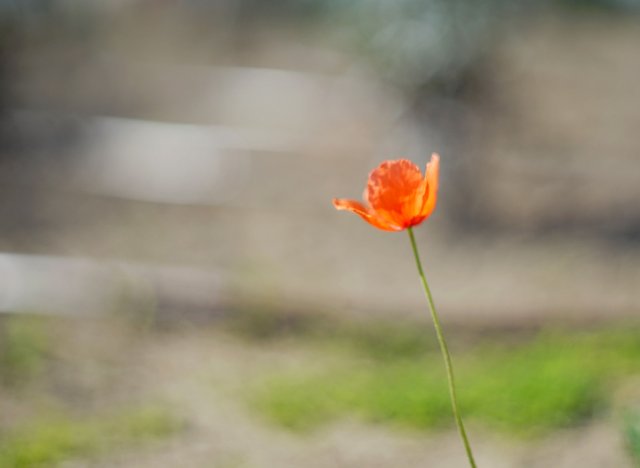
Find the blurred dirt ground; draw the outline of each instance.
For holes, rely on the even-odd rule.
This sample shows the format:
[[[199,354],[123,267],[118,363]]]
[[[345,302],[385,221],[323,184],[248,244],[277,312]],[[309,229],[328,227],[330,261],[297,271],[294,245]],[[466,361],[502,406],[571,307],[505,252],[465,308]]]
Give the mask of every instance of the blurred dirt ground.
[[[353,420],[343,420],[311,434],[299,435],[270,425],[250,412],[237,396],[242,393],[242,380],[250,382],[273,369],[294,368],[302,362],[322,361],[322,356],[308,356],[309,351],[287,343],[253,346],[226,334],[192,329],[182,332],[148,337],[136,345],[137,350],[129,364],[136,376],[136,393],[152,400],[160,399],[169,403],[187,422],[186,430],[174,437],[156,442],[134,451],[122,450],[118,455],[92,461],[80,460],[63,466],[120,467],[171,467],[181,464],[196,467],[318,467],[420,467],[424,466],[453,467],[465,466],[466,461],[456,432],[420,433],[398,431],[384,426],[372,426]],[[551,434],[543,439],[525,440],[488,433],[473,423],[468,427],[479,466],[512,468],[553,466],[562,467],[631,467],[619,429],[611,422],[605,420]]]

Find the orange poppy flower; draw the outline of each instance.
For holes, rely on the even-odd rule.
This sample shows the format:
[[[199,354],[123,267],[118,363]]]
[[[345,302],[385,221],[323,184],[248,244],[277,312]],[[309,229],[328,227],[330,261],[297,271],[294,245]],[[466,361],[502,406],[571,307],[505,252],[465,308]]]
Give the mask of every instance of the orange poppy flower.
[[[435,208],[437,198],[439,167],[439,156],[434,153],[426,167],[424,179],[418,166],[406,159],[385,161],[370,173],[364,196],[370,207],[366,207],[356,200],[333,199],[333,203],[336,209],[350,211],[359,215],[366,221],[375,227],[388,231],[399,231],[419,224],[431,215]]]

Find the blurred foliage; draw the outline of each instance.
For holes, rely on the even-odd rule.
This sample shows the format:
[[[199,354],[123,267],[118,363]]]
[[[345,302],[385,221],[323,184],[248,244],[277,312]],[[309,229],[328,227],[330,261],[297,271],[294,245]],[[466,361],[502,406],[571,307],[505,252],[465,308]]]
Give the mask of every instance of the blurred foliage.
[[[527,435],[537,435],[552,429],[570,426],[593,416],[606,409],[617,380],[640,370],[640,330],[628,328],[586,332],[564,331],[542,332],[526,343],[515,345],[493,339],[481,341],[465,349],[454,351],[454,362],[457,372],[460,403],[467,418],[501,430]],[[340,415],[354,413],[366,420],[422,429],[450,426],[452,421],[445,376],[440,356],[433,346],[426,353],[415,337],[419,327],[406,326],[404,338],[399,326],[388,339],[385,329],[371,330],[354,338],[352,347],[344,347],[345,335],[325,339],[338,345],[324,350],[338,352],[341,356],[334,364],[321,368],[310,366],[307,372],[274,374],[253,386],[249,395],[250,403],[271,421],[288,428],[301,431],[309,430]]]
[[[306,342],[313,342],[319,345],[341,348],[378,359],[421,356],[428,350],[437,350],[437,341],[433,334],[425,333],[425,325],[410,327],[402,323],[370,320],[366,322],[338,320],[328,315],[296,312],[284,312],[263,308],[234,309],[225,322],[228,330],[237,335],[250,340],[268,340],[295,339],[303,337]]]
[[[291,336],[323,334],[325,330],[331,327],[331,321],[316,314],[289,313],[276,311],[266,307],[247,307],[243,309],[234,309],[227,318],[226,324],[230,331],[238,335],[251,340],[266,340],[279,339]]]
[[[623,12],[636,11],[640,9],[640,0],[556,0],[556,3],[566,8],[594,11],[619,11]]]
[[[522,18],[528,19],[546,7],[562,7],[571,11],[593,9],[630,11],[639,7],[639,0],[548,0],[543,2],[496,0],[399,0],[392,2],[385,0],[278,0],[267,2],[256,0],[239,0],[222,3],[211,0],[183,2],[158,6],[158,10],[184,14],[186,21],[196,22],[196,18],[214,22],[221,18],[239,43],[260,23],[275,26],[285,24],[316,31],[327,41],[340,49],[348,49],[354,56],[363,58],[363,64],[376,70],[377,74],[398,85],[409,87],[434,86],[445,92],[457,89],[467,80],[475,67],[482,62],[493,45],[504,39],[503,32]],[[0,2],[0,20],[7,25],[6,30],[16,29],[39,37],[48,27],[57,34],[72,33],[86,39],[103,30],[113,17],[147,10],[143,2],[131,2],[125,5],[108,7],[98,2],[87,4],[55,1]]]
[[[398,85],[411,87],[446,83],[454,89],[465,79],[469,69],[482,59],[486,50],[494,41],[513,13],[521,11],[528,2],[500,0],[471,1],[467,0],[400,0],[392,2],[384,0],[308,0],[300,2],[285,0],[270,3],[268,8],[254,7],[262,3],[255,0],[240,1],[252,15],[280,15],[284,12],[295,15],[296,20],[313,18],[327,40],[349,50],[356,56],[362,57],[367,66],[375,69],[377,74]]]
[[[0,439],[0,466],[7,468],[46,467],[58,466],[65,460],[111,454],[117,450],[174,434],[181,429],[183,423],[162,406],[145,406],[100,418],[94,417],[88,420],[75,420],[59,416],[41,417],[38,421],[32,422],[26,426],[2,435]]]
[[[49,346],[49,340],[44,328],[42,320],[36,317],[18,315],[4,317],[0,324],[0,380],[3,385],[13,386],[23,384],[34,378],[42,371]]]

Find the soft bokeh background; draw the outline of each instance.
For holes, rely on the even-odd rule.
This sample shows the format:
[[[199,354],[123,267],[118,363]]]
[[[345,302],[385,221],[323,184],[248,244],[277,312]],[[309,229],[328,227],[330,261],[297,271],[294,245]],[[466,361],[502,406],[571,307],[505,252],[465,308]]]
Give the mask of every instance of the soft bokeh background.
[[[452,347],[468,429],[481,467],[626,467],[640,461],[640,267],[640,3],[633,0],[517,2],[502,0],[291,0],[109,1],[0,0],[0,466],[332,467],[464,466],[464,454],[452,426],[441,364],[405,233],[383,233],[330,206],[331,197],[360,198],[369,171],[384,159],[407,156],[423,167],[434,150],[443,156],[438,211],[416,231],[429,279]]]

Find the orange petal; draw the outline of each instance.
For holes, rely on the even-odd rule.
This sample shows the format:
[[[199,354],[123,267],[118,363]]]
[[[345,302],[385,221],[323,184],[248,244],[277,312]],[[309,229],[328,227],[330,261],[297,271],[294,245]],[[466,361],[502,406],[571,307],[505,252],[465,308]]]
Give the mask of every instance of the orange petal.
[[[370,173],[366,194],[366,198],[374,212],[389,223],[407,228],[413,219],[420,215],[420,209],[423,205],[422,198],[417,196],[424,184],[421,170],[412,162],[405,159],[393,161],[385,161]]]
[[[424,194],[423,204],[420,215],[425,218],[431,215],[436,206],[439,180],[439,164],[440,158],[438,154],[433,153],[431,157],[431,161],[427,164],[425,174],[425,180],[427,184],[427,189]]]
[[[391,224],[385,220],[377,216],[357,201],[342,199],[333,199],[333,204],[336,209],[341,210],[346,210],[358,214],[366,221],[375,227],[387,231],[398,231],[403,229],[395,225]]]

